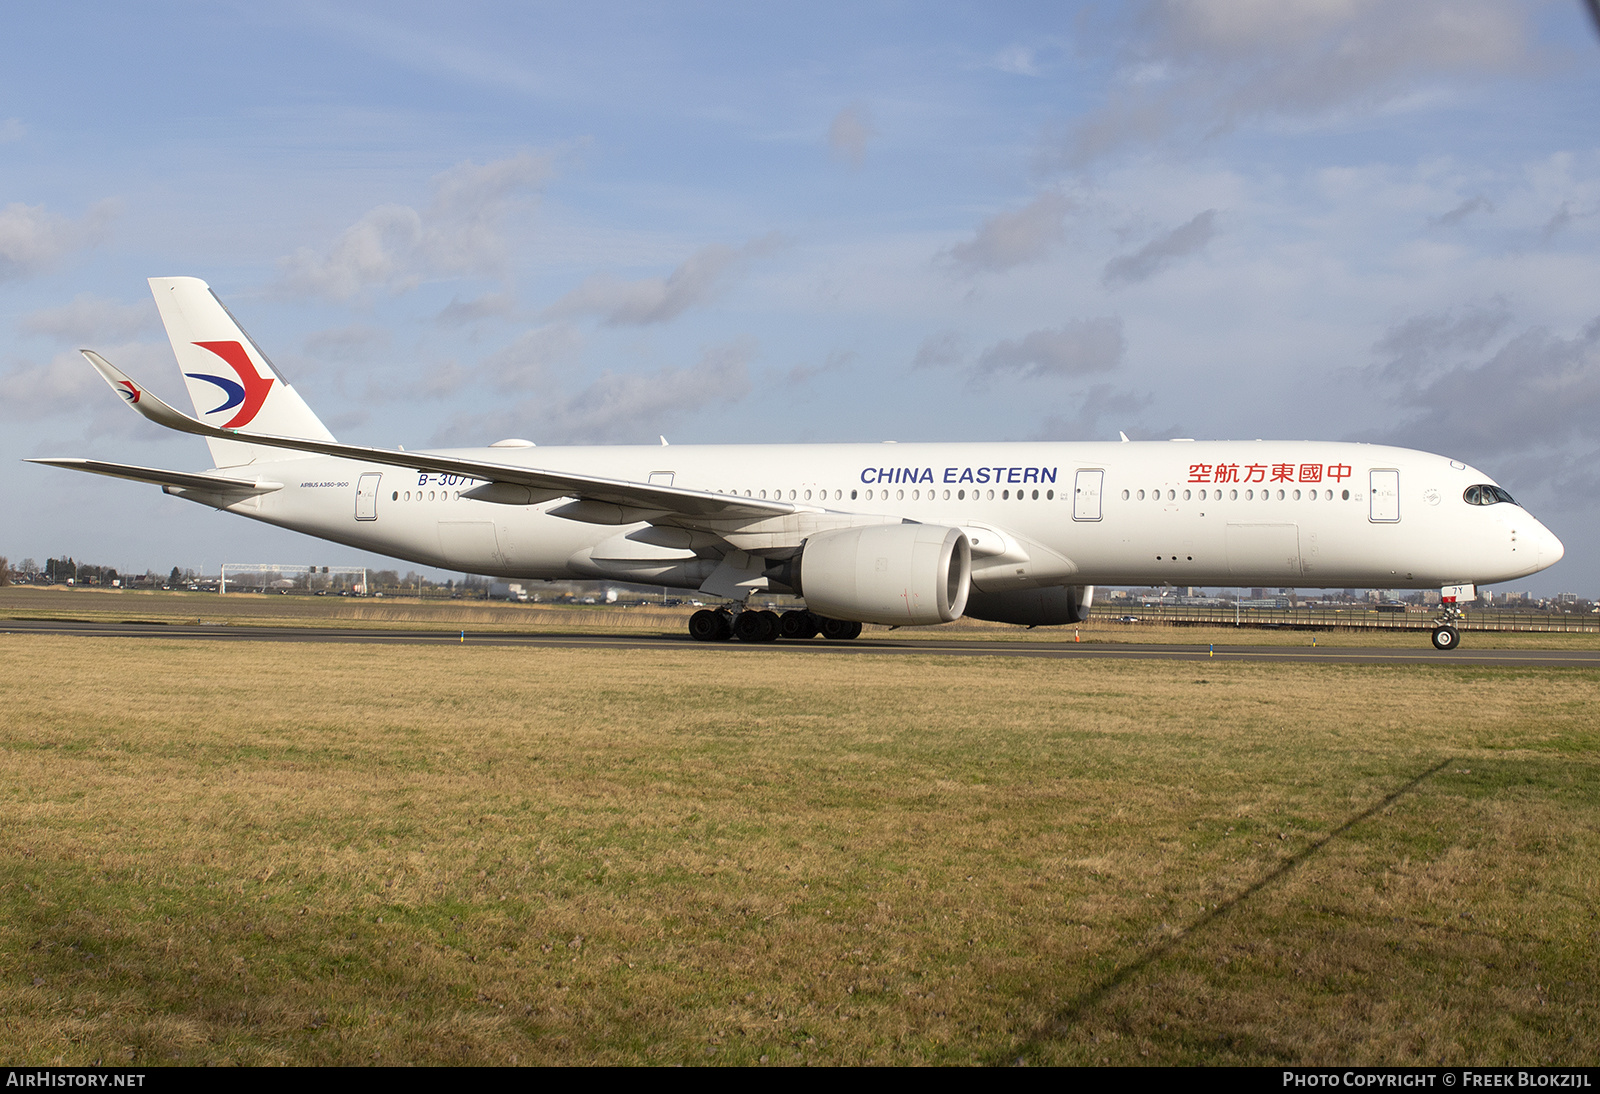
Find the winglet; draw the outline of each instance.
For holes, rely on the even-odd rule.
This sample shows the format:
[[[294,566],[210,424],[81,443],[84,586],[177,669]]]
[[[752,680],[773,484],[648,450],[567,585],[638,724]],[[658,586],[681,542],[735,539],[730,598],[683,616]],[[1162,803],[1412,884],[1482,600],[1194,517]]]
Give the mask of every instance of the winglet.
[[[227,436],[225,431],[201,423],[178,411],[141,386],[94,351],[80,350],[84,357],[129,406],[148,420],[171,429],[204,436]]]

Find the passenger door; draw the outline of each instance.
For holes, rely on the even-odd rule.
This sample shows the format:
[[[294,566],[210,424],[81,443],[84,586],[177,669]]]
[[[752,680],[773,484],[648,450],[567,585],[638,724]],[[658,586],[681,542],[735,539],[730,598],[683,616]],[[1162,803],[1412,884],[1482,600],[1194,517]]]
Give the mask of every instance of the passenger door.
[[[377,502],[378,492],[381,481],[381,473],[369,473],[360,476],[357,489],[355,520],[370,521],[377,519]]]
[[[1102,506],[1103,470],[1079,470],[1076,474],[1073,513],[1074,521],[1098,521],[1102,519]]]
[[[1399,470],[1390,469],[1372,469],[1370,473],[1370,521],[1375,522],[1391,523],[1400,521]]]

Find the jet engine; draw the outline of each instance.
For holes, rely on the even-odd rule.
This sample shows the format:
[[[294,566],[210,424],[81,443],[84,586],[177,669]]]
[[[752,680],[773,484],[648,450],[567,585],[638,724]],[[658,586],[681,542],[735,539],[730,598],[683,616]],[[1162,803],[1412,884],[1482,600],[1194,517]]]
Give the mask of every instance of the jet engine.
[[[1047,586],[1039,588],[986,593],[974,589],[969,598],[965,613],[968,617],[997,622],[1029,626],[1048,626],[1078,623],[1087,620],[1095,586]]]
[[[798,557],[783,565],[780,580],[805,598],[809,611],[825,618],[888,625],[928,625],[954,621],[964,613],[970,591],[971,553],[967,537],[957,528],[903,522],[816,533],[805,540]]]

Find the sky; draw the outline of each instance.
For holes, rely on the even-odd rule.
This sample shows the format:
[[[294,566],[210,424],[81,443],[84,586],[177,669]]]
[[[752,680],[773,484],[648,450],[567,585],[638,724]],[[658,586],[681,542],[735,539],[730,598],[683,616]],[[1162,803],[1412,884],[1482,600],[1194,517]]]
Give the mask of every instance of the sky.
[[[133,571],[251,561],[330,565],[381,560],[164,496],[154,488],[20,463],[28,456],[81,456],[190,470],[210,466],[203,442],[157,429],[127,411],[75,352],[93,347],[178,406],[189,405],[144,279],[203,277],[341,440],[380,446],[476,445],[516,436],[543,444],[1084,439],[1267,438],[1377,441],[1449,454],[1490,474],[1565,541],[1566,560],[1512,588],[1600,595],[1600,40],[1579,0],[1157,0],[1131,3],[742,5],[290,3],[40,4],[9,11],[0,56],[0,549],[12,561],[63,555]]]

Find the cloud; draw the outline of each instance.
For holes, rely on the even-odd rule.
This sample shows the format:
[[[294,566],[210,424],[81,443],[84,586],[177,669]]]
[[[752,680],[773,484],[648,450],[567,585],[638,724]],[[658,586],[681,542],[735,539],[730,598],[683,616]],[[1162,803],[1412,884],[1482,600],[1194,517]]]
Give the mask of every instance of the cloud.
[[[780,245],[782,239],[774,232],[736,248],[715,244],[700,249],[665,277],[623,281],[603,274],[592,277],[542,312],[545,318],[562,318],[580,315],[597,315],[606,326],[645,325],[670,321],[691,307],[711,299],[726,276],[751,259],[770,253]]]
[[[1592,443],[1600,439],[1600,318],[1575,337],[1564,338],[1537,326],[1515,335],[1479,363],[1464,363],[1430,372],[1420,383],[1411,376],[1404,377],[1399,393],[1400,404],[1420,409],[1414,416],[1386,434],[1397,441],[1483,455],[1554,449],[1577,439]]]
[[[1117,391],[1110,383],[1092,385],[1079,399],[1077,413],[1071,416],[1051,415],[1045,418],[1035,440],[1103,440],[1116,439],[1114,434],[1131,424],[1127,419],[1137,414],[1153,403],[1154,395]],[[1114,415],[1120,420],[1102,426],[1104,419]]]
[[[19,330],[25,334],[40,335],[86,347],[95,342],[112,340],[125,341],[156,326],[156,310],[149,304],[128,305],[87,294],[79,294],[69,303],[61,307],[41,310],[25,315],[18,323]]]
[[[1575,220],[1589,217],[1595,214],[1593,210],[1582,210],[1574,211],[1570,201],[1564,201],[1544,226],[1541,233],[1541,242],[1547,242]]]
[[[502,274],[507,260],[503,223],[518,197],[534,193],[553,174],[551,157],[528,153],[485,164],[463,163],[435,177],[431,204],[421,212],[407,205],[388,204],[375,207],[347,229],[324,251],[303,247],[280,261],[280,289],[288,294],[343,301],[357,296],[370,287],[381,286],[394,294],[404,293],[428,277]]]
[[[387,331],[360,324],[353,324],[348,326],[318,331],[306,336],[303,345],[305,353],[310,356],[343,361],[359,361],[369,359],[374,352],[388,348],[390,337]]]
[[[1428,379],[1429,374],[1440,366],[1458,360],[1460,355],[1479,352],[1498,336],[1512,318],[1506,300],[1498,297],[1484,303],[1469,304],[1458,310],[1414,316],[1390,328],[1373,347],[1374,353],[1388,360],[1375,371],[1378,379],[1405,384],[1414,390]]]
[[[1177,260],[1203,248],[1214,236],[1215,208],[1200,213],[1183,225],[1153,240],[1133,253],[1114,257],[1105,266],[1101,280],[1107,286],[1136,283],[1148,279]]]
[[[1475,212],[1482,211],[1492,213],[1495,207],[1483,196],[1479,195],[1468,199],[1440,216],[1428,219],[1431,226],[1442,227],[1451,227],[1459,223]]]
[[[463,301],[454,296],[450,303],[436,315],[435,322],[442,327],[460,327],[488,318],[515,318],[517,307],[513,297],[506,293],[491,293],[474,299]]]
[[[912,369],[955,366],[964,362],[967,355],[967,343],[965,337],[958,332],[952,330],[934,334],[925,339],[918,349],[912,361]]]
[[[99,242],[118,210],[115,202],[103,201],[93,206],[77,222],[48,212],[43,205],[33,207],[13,202],[0,211],[0,280],[17,279],[43,272],[72,252]]]
[[[776,374],[776,381],[789,386],[804,386],[821,375],[848,370],[856,361],[859,355],[855,351],[837,349],[829,352],[821,365],[799,364]]]
[[[1184,133],[1198,138],[1217,134],[1243,122],[1272,119],[1316,122],[1384,108],[1430,85],[1455,80],[1536,70],[1530,7],[1491,0],[1149,0],[1132,17],[1133,37],[1125,56],[1120,79],[1104,106],[1052,141],[1045,158],[1056,165],[1080,166],[1118,148]]]
[[[834,156],[848,161],[853,166],[859,168],[863,163],[867,144],[876,134],[869,111],[864,104],[856,103],[841,109],[831,122],[828,134],[829,147]]]
[[[994,66],[1002,71],[1016,75],[1035,76],[1038,72],[1035,54],[1033,50],[1027,47],[1016,45],[1002,50],[994,59]]]
[[[996,214],[981,225],[971,240],[958,244],[945,253],[956,266],[969,275],[983,272],[1002,271],[1024,264],[1043,260],[1065,237],[1064,218],[1073,206],[1072,201],[1059,191],[1047,190],[1020,209]]]
[[[552,324],[526,331],[507,346],[485,358],[480,367],[480,376],[501,389],[526,390],[553,386],[556,378],[550,366],[574,353],[581,344],[581,338],[571,327],[564,324]]]
[[[748,364],[757,351],[753,341],[741,340],[706,348],[697,364],[683,368],[668,367],[645,373],[604,373],[581,392],[564,398],[552,393],[525,401],[512,410],[483,418],[457,417],[447,432],[451,438],[514,435],[535,437],[540,443],[610,443],[651,440],[679,415],[713,404],[739,402],[750,393]]]
[[[1122,320],[1114,317],[1073,320],[1059,328],[1035,330],[1017,340],[1002,340],[983,351],[975,367],[978,375],[993,375],[1003,372],[1014,372],[1026,377],[1072,377],[1113,370],[1120,365],[1125,351]]]

